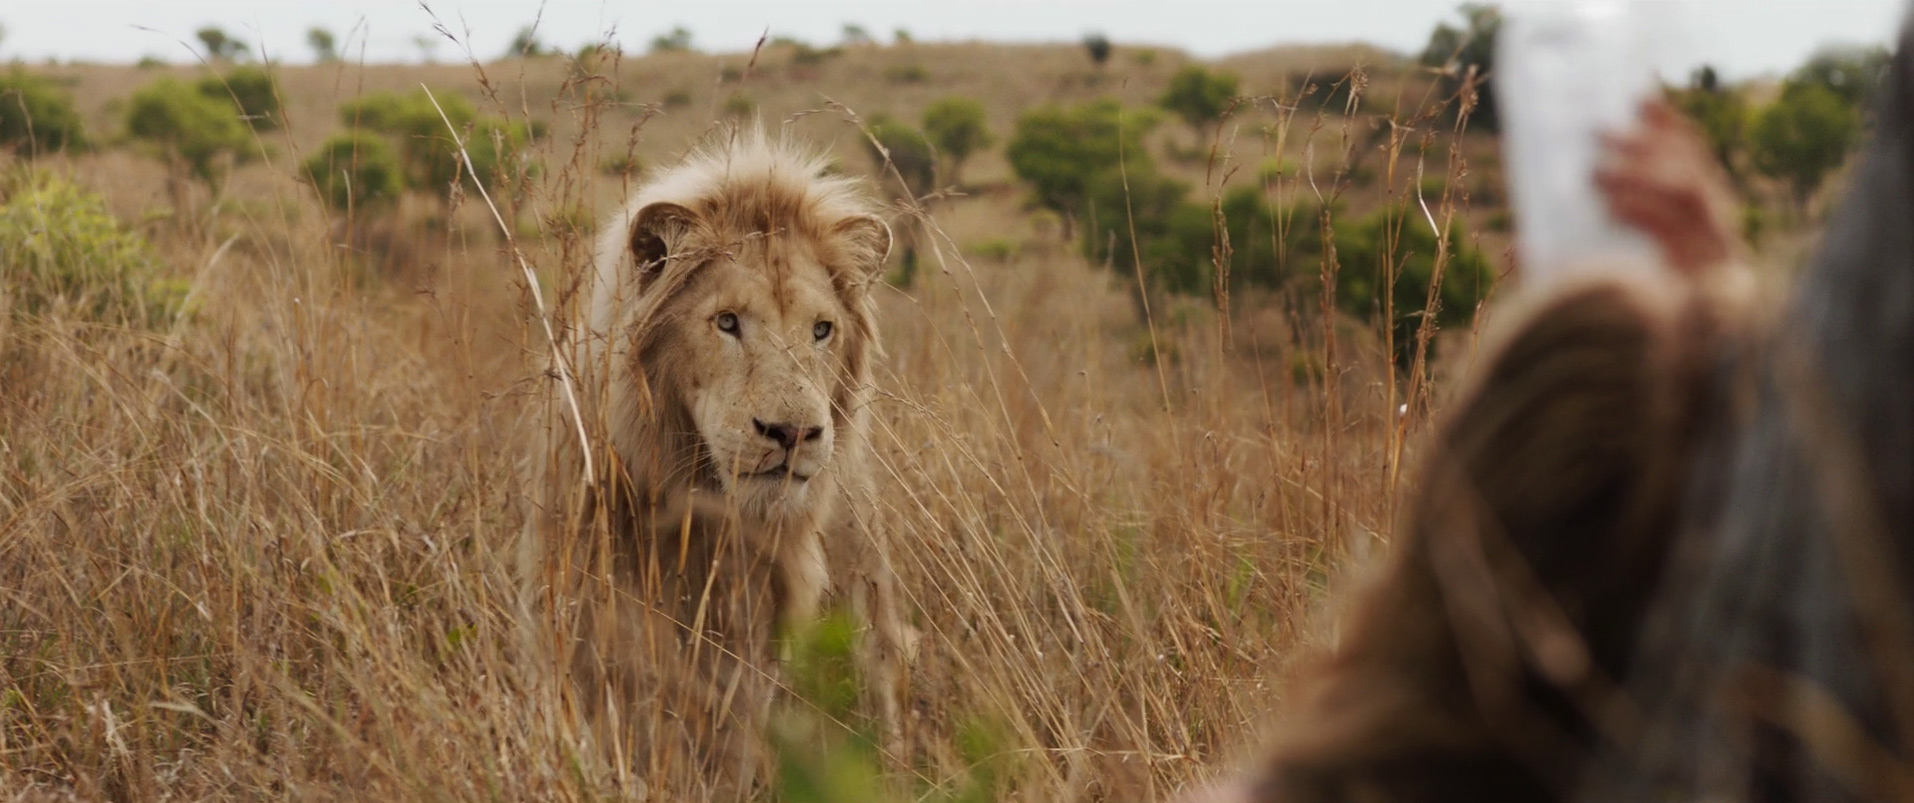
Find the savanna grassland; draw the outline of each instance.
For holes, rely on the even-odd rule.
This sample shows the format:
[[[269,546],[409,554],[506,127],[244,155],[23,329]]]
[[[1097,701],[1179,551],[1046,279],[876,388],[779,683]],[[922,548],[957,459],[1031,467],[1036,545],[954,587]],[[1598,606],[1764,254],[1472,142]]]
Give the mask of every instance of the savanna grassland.
[[[1223,60],[1247,98],[1208,131],[1166,119],[1142,139],[1146,157],[1220,220],[1226,193],[1252,187],[1279,213],[1261,237],[1334,241],[1339,219],[1382,220],[1362,261],[1320,248],[1287,285],[1216,282],[1208,292],[1138,294],[1151,266],[1114,268],[1064,237],[1086,223],[1034,207],[1001,147],[1029,109],[1108,98],[1146,109],[1187,57],[1122,45],[1100,66],[1075,45],[889,44],[818,54],[773,44],[752,55],[669,52],[581,62],[565,56],[423,66],[332,64],[275,67],[284,126],[251,134],[257,154],[218,183],[182,180],[122,128],[131,95],[163,75],[198,81],[217,66],[33,66],[71,92],[95,144],[82,153],[5,157],[0,203],[31,197],[50,179],[96,194],[171,300],[156,314],[97,315],[98,305],[0,292],[0,800],[616,800],[638,795],[630,763],[602,753],[533,686],[516,639],[511,554],[521,521],[524,415],[545,381],[546,323],[568,317],[598,214],[725,119],[755,118],[829,150],[844,171],[872,175],[915,236],[917,270],[879,290],[885,346],[874,419],[883,511],[922,648],[911,673],[905,755],[878,755],[855,737],[858,721],[814,694],[831,656],[799,664],[784,719],[805,734],[777,782],[788,800],[1157,800],[1242,758],[1302,659],[1333,636],[1326,617],[1352,569],[1385,547],[1420,433],[1473,346],[1471,324],[1421,327],[1421,307],[1352,312],[1324,287],[1385,282],[1412,257],[1442,265],[1465,248],[1504,274],[1508,241],[1492,139],[1454,136],[1453,98],[1405,58],[1360,47],[1273,50]],[[479,192],[411,192],[378,209],[331,211],[299,173],[356,98],[424,87],[540,130],[526,171]],[[910,186],[871,157],[864,125],[879,114],[914,122],[938,98],[977,98],[998,144],[967,160],[960,185]],[[1451,231],[1430,254],[1402,231]]]

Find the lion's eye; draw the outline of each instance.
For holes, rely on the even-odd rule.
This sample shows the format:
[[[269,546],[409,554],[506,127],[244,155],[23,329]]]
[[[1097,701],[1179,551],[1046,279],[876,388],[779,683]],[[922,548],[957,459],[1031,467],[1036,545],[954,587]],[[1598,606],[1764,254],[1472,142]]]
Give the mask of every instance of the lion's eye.
[[[726,311],[715,317],[714,322],[720,331],[734,336],[738,335],[740,331],[740,322],[738,316],[734,313]]]
[[[833,324],[828,321],[820,321],[815,324],[813,329],[814,337],[817,341],[822,341],[830,337],[833,331]]]

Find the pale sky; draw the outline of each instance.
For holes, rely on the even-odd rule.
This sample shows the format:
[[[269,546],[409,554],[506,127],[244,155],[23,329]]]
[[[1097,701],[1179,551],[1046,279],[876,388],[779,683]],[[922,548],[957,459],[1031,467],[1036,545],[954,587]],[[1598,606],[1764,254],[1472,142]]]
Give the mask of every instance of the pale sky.
[[[514,32],[542,13],[541,39],[570,50],[609,33],[630,52],[642,52],[653,36],[680,24],[690,29],[700,50],[747,50],[764,29],[822,44],[837,41],[845,23],[859,24],[884,41],[900,26],[923,40],[1076,41],[1093,29],[1117,42],[1168,45],[1209,57],[1289,43],[1365,41],[1406,52],[1418,51],[1434,25],[1458,4],[1449,0],[832,0],[546,0],[427,0],[428,5],[485,60],[501,54]],[[149,54],[171,61],[191,60],[184,45],[203,24],[214,24],[289,63],[310,60],[304,33],[312,26],[325,26],[369,62],[419,60],[415,37],[431,33],[431,19],[416,0],[6,0],[0,2],[1,60],[131,62]],[[1899,23],[1903,0],[1679,0],[1680,37],[1688,62],[1712,62],[1733,78],[1782,73],[1824,43],[1887,43]],[[458,47],[433,35],[439,61],[463,59]]]

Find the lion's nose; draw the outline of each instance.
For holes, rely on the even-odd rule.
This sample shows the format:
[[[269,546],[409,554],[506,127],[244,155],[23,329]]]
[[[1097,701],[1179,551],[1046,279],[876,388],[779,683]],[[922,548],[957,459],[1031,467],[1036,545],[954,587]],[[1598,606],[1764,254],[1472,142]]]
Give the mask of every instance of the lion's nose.
[[[753,423],[758,434],[777,443],[786,450],[792,449],[801,442],[807,442],[819,439],[823,431],[821,427],[803,427],[786,423],[767,423],[754,418]]]

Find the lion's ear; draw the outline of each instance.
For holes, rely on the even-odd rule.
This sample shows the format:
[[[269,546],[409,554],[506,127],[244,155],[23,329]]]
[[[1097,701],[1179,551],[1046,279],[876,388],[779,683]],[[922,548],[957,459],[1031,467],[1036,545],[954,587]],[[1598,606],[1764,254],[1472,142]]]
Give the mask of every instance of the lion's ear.
[[[847,260],[855,267],[857,281],[861,283],[875,280],[882,275],[893,245],[893,236],[890,227],[880,218],[874,215],[858,215],[840,222],[834,229],[835,236],[845,244]]]
[[[661,272],[673,251],[681,245],[685,235],[695,226],[696,216],[690,209],[678,204],[667,202],[655,202],[642,207],[634,217],[630,230],[630,248],[638,268],[641,285],[647,283]]]

